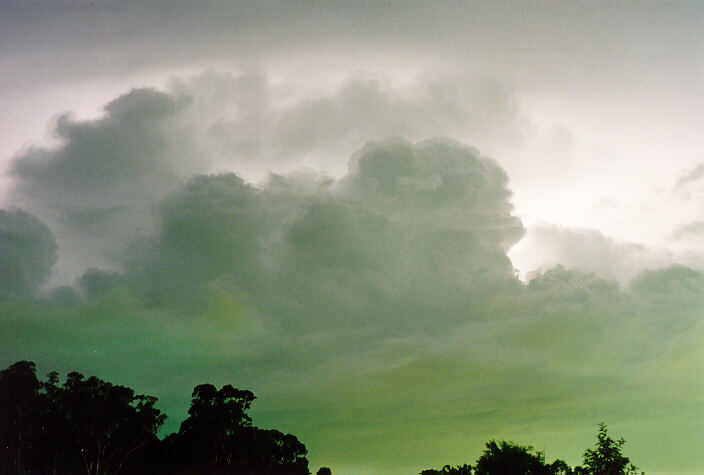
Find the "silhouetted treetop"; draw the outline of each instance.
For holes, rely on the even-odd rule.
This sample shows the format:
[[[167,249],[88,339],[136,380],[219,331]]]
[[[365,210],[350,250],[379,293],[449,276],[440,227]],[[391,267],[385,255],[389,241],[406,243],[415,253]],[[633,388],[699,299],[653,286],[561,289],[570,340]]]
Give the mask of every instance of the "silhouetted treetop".
[[[419,475],[472,475],[472,468],[469,464],[465,464],[454,467],[447,465],[440,469],[441,470],[429,469],[423,470]]]
[[[168,442],[182,465],[188,467],[197,467],[200,472],[228,470],[233,473],[246,473],[253,470],[268,473],[308,474],[307,449],[295,436],[274,430],[265,430],[252,426],[252,420],[246,412],[256,397],[251,391],[238,389],[226,384],[219,390],[211,384],[201,384],[194,388],[189,416],[181,425],[180,430]]]
[[[516,445],[511,442],[504,441],[498,442],[493,440],[486,443],[486,447],[484,451],[477,461],[475,468],[475,474],[480,475],[505,475],[520,474],[543,475],[551,475],[554,473],[549,465],[545,465],[544,454],[540,452],[533,453],[533,447]]]
[[[0,472],[5,473],[84,473],[91,475],[118,473],[129,458],[135,451],[156,439],[156,433],[167,417],[154,407],[157,399],[151,396],[136,395],[132,389],[107,382],[95,377],[87,378],[77,372],[69,372],[63,385],[58,385],[58,373],[51,372],[44,383],[37,379],[34,362],[21,361],[0,372],[0,463]]]
[[[514,475],[518,474],[527,475],[637,475],[637,467],[632,464],[628,458],[622,455],[621,448],[625,443],[624,439],[614,440],[608,435],[605,424],[600,423],[597,438],[597,443],[595,449],[587,449],[584,455],[584,467],[578,466],[573,469],[563,460],[559,459],[550,464],[545,463],[544,455],[541,451],[533,452],[533,447],[517,445],[511,442],[492,440],[486,443],[486,448],[477,461],[474,470],[467,464],[455,467],[447,465],[440,470],[428,469],[422,471],[420,475]]]
[[[638,468],[630,462],[629,458],[622,454],[621,449],[625,442],[623,438],[615,440],[608,435],[607,426],[603,422],[599,424],[599,430],[597,436],[597,442],[594,449],[587,449],[584,454],[584,465],[587,473],[591,475],[636,475],[638,472]]]

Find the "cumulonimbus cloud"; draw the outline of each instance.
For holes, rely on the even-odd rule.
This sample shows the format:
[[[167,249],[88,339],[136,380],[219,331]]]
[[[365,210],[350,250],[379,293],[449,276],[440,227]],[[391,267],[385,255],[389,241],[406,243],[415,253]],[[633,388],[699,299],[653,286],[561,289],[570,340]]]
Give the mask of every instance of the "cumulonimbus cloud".
[[[159,202],[193,176],[231,169],[247,180],[261,180],[270,172],[287,174],[304,165],[340,176],[350,155],[369,140],[381,140],[394,135],[416,140],[439,134],[473,135],[491,143],[491,136],[512,141],[520,140],[522,118],[510,90],[498,83],[470,78],[459,88],[455,81],[420,79],[401,92],[379,79],[354,76],[342,79],[332,91],[314,91],[301,84],[275,84],[268,76],[252,73],[233,75],[206,73],[190,79],[175,81],[169,90],[135,89],[107,103],[102,117],[90,120],[73,120],[69,114],[57,118],[54,128],[59,144],[51,148],[31,148],[18,154],[12,165],[10,203],[34,213],[51,227],[61,248],[55,282],[69,282],[89,267],[106,267],[121,271],[125,248],[134,239],[152,234],[157,223]]]
[[[273,176],[268,183],[254,187],[232,173],[197,177],[162,202],[158,230],[153,237],[145,241],[127,265],[126,277],[156,302],[178,301],[208,282],[226,275],[281,322],[298,327],[308,325],[331,328],[346,322],[356,325],[373,322],[389,329],[422,326],[445,316],[458,318],[460,300],[470,303],[481,289],[516,284],[513,268],[504,252],[523,235],[522,224],[512,214],[506,174],[494,161],[480,156],[477,151],[446,139],[434,139],[414,145],[401,139],[369,144],[352,159],[349,173],[338,181],[314,176]]]
[[[63,118],[58,129],[65,142],[56,149],[30,151],[20,156],[14,166],[15,200],[40,216],[59,235],[59,253],[89,247],[91,258],[76,259],[78,280],[72,295],[66,287],[51,297],[4,305],[0,349],[1,361],[24,358],[55,368],[83,368],[159,395],[168,413],[181,414],[190,388],[205,377],[252,388],[263,397],[262,418],[299,435],[315,456],[351,467],[360,461],[380,468],[427,466],[428,449],[456,459],[491,437],[519,438],[537,426],[550,433],[550,447],[576,461],[587,441],[562,430],[578,411],[585,419],[641,424],[675,436],[690,425],[702,379],[693,380],[687,368],[697,369],[702,346],[701,303],[704,293],[702,272],[682,267],[651,270],[626,286],[586,271],[599,271],[596,255],[633,259],[641,249],[618,245],[596,233],[547,231],[561,247],[560,259],[585,269],[558,267],[539,272],[526,286],[518,280],[506,252],[525,234],[522,223],[513,213],[508,176],[498,163],[465,144],[442,138],[416,142],[398,138],[370,142],[349,157],[347,172],[335,177],[312,171],[273,173],[256,184],[240,173],[215,173],[216,163],[247,166],[246,161],[228,160],[224,151],[243,150],[213,138],[229,129],[238,138],[237,126],[215,130],[211,118],[198,123],[198,94],[140,90],[116,99],[100,120],[78,122]],[[1,245],[3,265],[14,266],[27,276],[4,285],[10,291],[34,292],[49,272],[57,250],[48,228],[25,212],[0,213],[1,229],[19,233],[21,246]],[[627,433],[637,455],[647,456],[647,445]],[[400,447],[413,459],[387,455]],[[315,144],[308,154],[327,149]]]

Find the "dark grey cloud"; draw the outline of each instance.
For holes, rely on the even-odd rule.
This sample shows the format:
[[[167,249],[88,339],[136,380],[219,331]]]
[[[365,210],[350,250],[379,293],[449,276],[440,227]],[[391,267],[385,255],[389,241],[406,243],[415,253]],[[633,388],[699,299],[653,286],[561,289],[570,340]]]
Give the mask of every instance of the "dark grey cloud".
[[[133,90],[108,104],[105,108],[105,117],[93,121],[75,122],[68,116],[62,116],[57,120],[55,132],[63,143],[58,149],[49,150],[37,149],[29,151],[16,161],[12,171],[20,180],[19,193],[44,200],[45,204],[60,202],[71,203],[89,196],[94,200],[101,198],[107,202],[121,202],[130,187],[143,189],[145,185],[139,181],[152,181],[165,174],[171,175],[171,166],[160,162],[168,160],[162,153],[167,143],[161,132],[164,123],[176,114],[182,105],[166,94],[151,90]],[[62,199],[57,199],[57,189],[61,189]]]
[[[631,282],[631,288],[640,293],[647,294],[676,292],[680,290],[694,291],[696,293],[704,290],[704,274],[685,266],[679,265],[675,265],[658,271],[650,270],[644,272]]]
[[[518,285],[505,251],[523,235],[522,224],[512,214],[506,173],[492,160],[480,156],[476,150],[442,138],[414,144],[399,139],[370,144],[352,159],[349,173],[339,181],[309,176],[273,176],[267,183],[254,188],[232,173],[197,177],[161,204],[159,231],[137,251],[126,275],[156,303],[190,300],[209,282],[227,276],[281,325],[302,328],[312,325],[330,330],[341,326],[378,325],[394,332],[413,327],[436,328],[438,318],[458,319],[463,304],[468,304],[487,288]]]
[[[136,238],[150,235],[158,222],[158,203],[193,175],[217,170],[242,170],[245,179],[260,179],[270,172],[287,173],[303,165],[343,175],[348,157],[370,139],[381,140],[389,136],[406,136],[415,141],[443,131],[482,137],[489,143],[520,141],[524,122],[510,90],[495,82],[470,78],[460,86],[446,78],[413,81],[404,92],[397,92],[381,80],[356,77],[345,78],[331,91],[317,91],[300,84],[275,84],[269,76],[252,72],[239,75],[207,73],[185,80],[176,80],[166,92],[149,89],[135,89],[106,104],[102,117],[79,121],[66,114],[59,117],[52,128],[59,144],[52,147],[32,147],[17,153],[11,167],[10,203],[30,209],[54,230],[61,250],[56,275],[59,282],[68,283],[88,267],[121,268],[127,244]],[[450,171],[424,179],[451,181]]]
[[[179,116],[188,103],[188,99],[146,89],[136,89],[108,103],[103,117],[94,120],[77,121],[66,115],[58,117],[54,130],[61,144],[54,148],[32,148],[19,154],[10,169],[13,182],[11,201],[33,211],[52,227],[57,236],[61,250],[61,258],[70,260],[73,266],[95,266],[114,265],[127,241],[152,230],[152,214],[159,200],[192,173],[197,156],[193,151],[188,131],[179,121]]]
[[[57,247],[54,237],[49,228],[34,216],[22,210],[0,210],[0,300],[29,297],[38,290],[39,285],[49,277],[51,269],[57,258]]]

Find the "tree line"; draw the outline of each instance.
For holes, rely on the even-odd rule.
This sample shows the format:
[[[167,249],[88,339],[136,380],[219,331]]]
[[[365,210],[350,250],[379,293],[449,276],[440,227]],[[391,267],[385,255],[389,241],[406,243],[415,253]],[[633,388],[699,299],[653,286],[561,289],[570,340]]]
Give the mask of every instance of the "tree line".
[[[454,467],[447,465],[440,469],[428,469],[421,471],[419,475],[576,475],[638,475],[638,468],[622,452],[621,448],[625,443],[625,439],[614,440],[608,433],[606,424],[600,423],[595,447],[584,452],[582,465],[571,468],[564,460],[558,459],[551,463],[546,463],[544,453],[534,450],[532,446],[522,446],[506,441],[499,442],[492,440],[486,443],[486,447],[474,466],[467,464]]]
[[[247,412],[255,398],[252,392],[226,385],[219,389],[211,384],[201,384],[194,388],[188,416],[177,431],[160,440],[156,434],[167,417],[155,405],[156,397],[135,394],[132,389],[74,372],[67,374],[64,384],[59,384],[58,374],[51,371],[44,382],[36,377],[35,363],[27,361],[19,361],[0,372],[0,474],[84,474],[88,475],[131,474],[254,474],[304,475],[309,473],[306,447],[294,435],[255,427]]]
[[[0,372],[0,474],[76,474],[97,475],[130,474],[309,475],[306,446],[293,435],[255,427],[247,412],[255,398],[253,392],[226,385],[218,389],[210,383],[194,387],[190,408],[178,431],[159,440],[157,433],[167,417],[155,405],[156,397],[136,394],[132,389],[74,372],[68,373],[62,385],[56,372],[49,373],[44,381],[37,378],[35,363],[20,360]],[[638,469],[622,453],[623,439],[614,440],[608,433],[606,425],[601,423],[595,447],[584,452],[583,465],[572,468],[561,459],[547,464],[542,452],[506,441],[488,441],[484,451],[475,463],[420,471],[422,475],[635,475]],[[327,466],[318,470],[317,475],[332,475]]]

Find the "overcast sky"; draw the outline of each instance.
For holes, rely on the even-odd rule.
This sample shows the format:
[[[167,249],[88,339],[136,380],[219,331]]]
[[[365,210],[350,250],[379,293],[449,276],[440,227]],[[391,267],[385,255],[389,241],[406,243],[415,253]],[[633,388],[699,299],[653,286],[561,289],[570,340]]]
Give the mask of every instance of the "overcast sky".
[[[0,209],[0,300],[25,302],[6,311],[12,330],[0,353],[3,364],[27,357],[46,369],[94,371],[107,378],[120,378],[162,398],[175,426],[197,375],[255,390],[265,423],[294,432],[308,445],[312,462],[332,466],[334,473],[407,473],[434,465],[474,461],[488,438],[512,438],[577,463],[602,419],[627,440],[633,461],[647,471],[691,473],[704,467],[703,342],[704,255],[704,154],[696,144],[704,122],[704,2],[205,2],[0,1]],[[124,356],[125,351],[151,363],[151,370]]]

